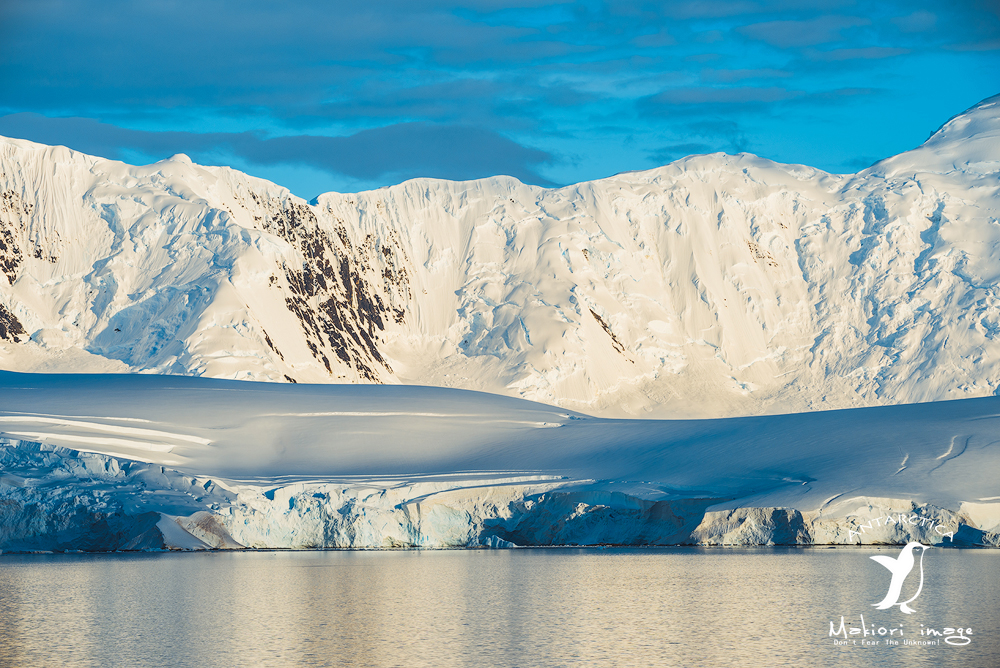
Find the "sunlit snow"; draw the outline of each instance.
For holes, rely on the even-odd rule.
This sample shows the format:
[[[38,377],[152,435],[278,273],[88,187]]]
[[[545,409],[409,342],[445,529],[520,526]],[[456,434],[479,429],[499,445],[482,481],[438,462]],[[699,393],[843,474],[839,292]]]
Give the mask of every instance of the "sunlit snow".
[[[20,371],[138,371],[271,381],[412,383],[490,391],[610,417],[714,417],[990,396],[1000,388],[1000,183],[1000,99],[992,98],[951,120],[924,145],[853,175],[836,175],[799,165],[782,165],[748,154],[695,156],[658,168],[553,190],[528,186],[506,176],[463,183],[421,179],[362,194],[323,194],[312,207],[276,185],[224,168],[199,166],[182,156],[140,168],[17,140],[0,139],[0,221],[9,233],[0,261],[1,306],[0,365]]]

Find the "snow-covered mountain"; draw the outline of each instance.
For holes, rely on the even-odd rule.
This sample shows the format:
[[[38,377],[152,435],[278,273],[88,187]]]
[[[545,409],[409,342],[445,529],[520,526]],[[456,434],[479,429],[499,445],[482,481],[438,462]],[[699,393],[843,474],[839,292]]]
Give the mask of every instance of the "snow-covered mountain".
[[[995,394],[1000,380],[1000,95],[950,120],[922,146],[853,175],[837,175],[742,154],[694,156],[660,168],[557,189],[530,187],[506,176],[464,183],[422,179],[362,194],[323,194],[311,205],[272,184],[226,168],[197,166],[182,155],[142,168],[18,140],[0,138],[0,368],[27,371],[145,371],[239,379],[333,383],[415,383],[492,391],[606,416],[716,416],[925,401]]]

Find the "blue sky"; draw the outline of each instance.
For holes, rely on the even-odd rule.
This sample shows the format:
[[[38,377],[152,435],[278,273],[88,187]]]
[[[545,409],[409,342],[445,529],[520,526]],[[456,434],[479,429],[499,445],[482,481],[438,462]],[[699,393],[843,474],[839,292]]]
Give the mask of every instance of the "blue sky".
[[[329,190],[352,191],[382,186],[421,176],[466,179],[504,173],[539,185],[562,185],[660,165],[692,153],[749,151],[781,162],[804,163],[834,172],[851,172],[919,144],[951,116],[1000,91],[1000,1],[905,2],[707,0],[703,2],[559,2],[529,0],[328,2],[243,0],[158,1],[0,0],[0,133],[144,165],[182,151],[203,164],[227,164],[274,181],[307,198]]]

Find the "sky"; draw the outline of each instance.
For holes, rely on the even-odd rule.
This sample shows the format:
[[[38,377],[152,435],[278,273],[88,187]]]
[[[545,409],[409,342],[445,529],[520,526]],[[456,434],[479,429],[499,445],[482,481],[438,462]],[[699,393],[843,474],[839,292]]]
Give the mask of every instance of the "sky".
[[[949,118],[1000,91],[1000,0],[854,2],[850,0],[560,1],[542,0],[367,0],[363,2],[191,0],[0,0],[0,134],[73,149],[134,164],[146,164],[183,152],[201,164],[227,165],[281,184],[306,200],[326,191],[355,192],[422,176],[462,180],[505,174],[535,185],[559,186],[662,165],[690,154],[751,152],[770,159],[848,173],[918,145]]]

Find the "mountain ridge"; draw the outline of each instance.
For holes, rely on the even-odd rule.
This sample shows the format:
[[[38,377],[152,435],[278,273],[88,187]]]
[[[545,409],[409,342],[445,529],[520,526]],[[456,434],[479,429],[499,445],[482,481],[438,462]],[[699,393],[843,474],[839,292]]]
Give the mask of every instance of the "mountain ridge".
[[[996,175],[1000,170],[999,95],[947,121],[925,144],[852,175],[831,174],[803,165],[783,165],[749,154],[692,156],[655,169],[552,189],[526,185],[508,176],[462,182],[422,179],[359,194],[325,193],[309,204],[279,186],[225,167],[202,167],[179,155],[142,168],[18,140],[0,141],[0,367],[24,371],[137,371],[279,381],[419,383],[491,391],[605,416],[706,417],[912,402],[994,394],[1000,386],[1000,261],[1000,213]]]

